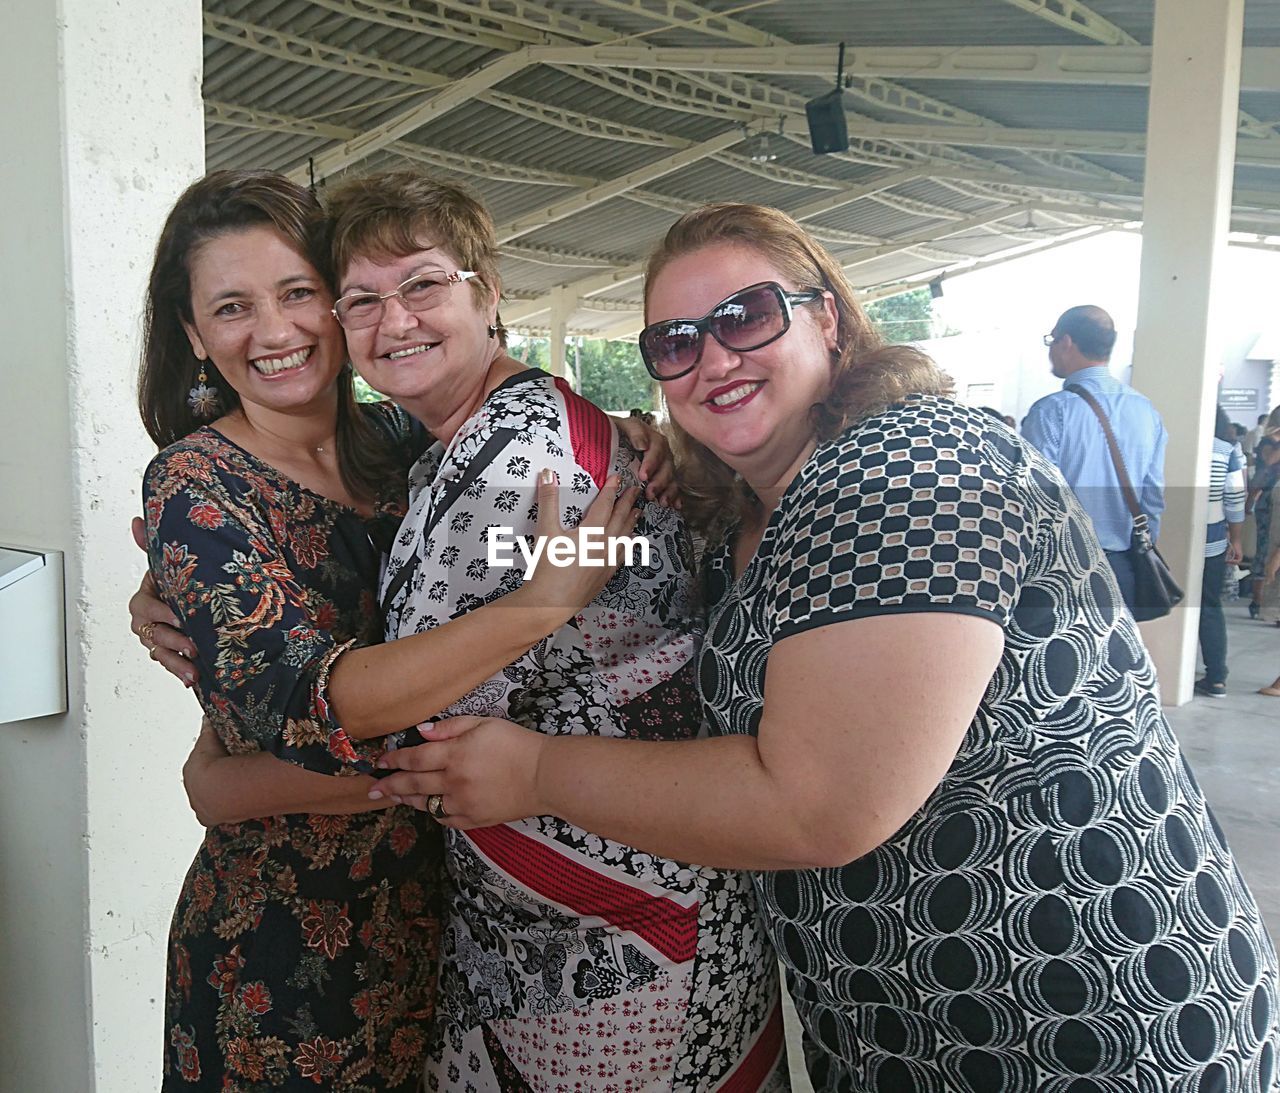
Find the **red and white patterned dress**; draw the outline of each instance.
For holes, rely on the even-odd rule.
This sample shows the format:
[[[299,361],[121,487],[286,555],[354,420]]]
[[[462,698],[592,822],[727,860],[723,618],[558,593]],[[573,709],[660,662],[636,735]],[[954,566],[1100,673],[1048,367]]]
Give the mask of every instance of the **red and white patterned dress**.
[[[749,879],[742,875],[680,864],[604,839],[556,818],[541,817],[474,831],[445,833],[453,893],[444,933],[437,1043],[425,1077],[428,1090],[470,1091],[780,1091],[788,1089],[775,960],[761,928]],[[523,579],[519,551],[512,569],[487,564],[488,526],[508,526],[519,536],[535,532],[537,475],[548,466],[559,475],[563,524],[574,525],[611,470],[631,479],[635,456],[603,413],[545,373],[530,369],[499,386],[449,444],[428,450],[410,474],[411,507],[391,554],[382,585],[388,640],[433,628],[517,587]],[[698,642],[687,535],[676,513],[652,505],[636,529],[654,548],[648,565],[625,566],[583,613],[440,715],[473,714],[506,717],[542,732],[671,740],[698,735],[701,717],[693,671]]]

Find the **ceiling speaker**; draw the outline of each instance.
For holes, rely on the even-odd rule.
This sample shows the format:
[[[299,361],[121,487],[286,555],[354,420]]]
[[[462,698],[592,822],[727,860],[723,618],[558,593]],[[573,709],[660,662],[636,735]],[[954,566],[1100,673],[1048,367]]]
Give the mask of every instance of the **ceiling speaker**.
[[[805,107],[812,149],[815,154],[825,154],[848,151],[849,144],[842,92],[836,89],[807,102]]]

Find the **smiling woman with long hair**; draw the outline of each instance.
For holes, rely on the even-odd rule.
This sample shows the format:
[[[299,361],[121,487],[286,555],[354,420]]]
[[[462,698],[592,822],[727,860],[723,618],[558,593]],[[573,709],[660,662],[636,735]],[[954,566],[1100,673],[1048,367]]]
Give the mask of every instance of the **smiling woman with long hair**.
[[[392,407],[357,407],[330,292],[315,266],[321,214],[314,197],[279,175],[221,171],[198,181],[181,196],[161,234],[150,283],[139,401],[144,421],[162,450],[147,469],[144,496],[151,567],[158,587],[199,647],[198,696],[222,745],[236,753],[259,752],[274,769],[267,774],[297,792],[287,816],[210,825],[182,889],[169,938],[164,1089],[349,1089],[413,1091],[417,1084],[434,996],[439,887],[439,839],[422,818],[403,808],[369,810],[359,799],[359,780],[328,778],[273,761],[328,746],[323,710],[327,676],[336,653],[379,638],[372,597],[381,543],[393,534],[404,506],[403,476],[421,446],[421,432]]]

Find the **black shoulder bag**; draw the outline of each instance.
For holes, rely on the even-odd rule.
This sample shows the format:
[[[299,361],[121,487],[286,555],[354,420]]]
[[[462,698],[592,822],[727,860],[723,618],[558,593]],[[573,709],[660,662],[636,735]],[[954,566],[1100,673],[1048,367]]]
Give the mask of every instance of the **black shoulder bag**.
[[[1141,511],[1138,500],[1127,473],[1120,450],[1106,415],[1096,399],[1081,386],[1072,384],[1065,388],[1081,397],[1090,407],[1102,426],[1125,501],[1133,519],[1130,545],[1126,553],[1131,563],[1135,579],[1135,597],[1131,609],[1137,622],[1149,621],[1166,616],[1185,596],[1173,578],[1166,563],[1154,545],[1148,529],[1148,517]]]

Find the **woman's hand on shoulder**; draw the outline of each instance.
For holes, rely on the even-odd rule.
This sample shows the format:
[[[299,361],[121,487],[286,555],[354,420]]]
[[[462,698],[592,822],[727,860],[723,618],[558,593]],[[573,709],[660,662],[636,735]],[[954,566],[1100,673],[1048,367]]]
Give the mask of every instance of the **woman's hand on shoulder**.
[[[615,419],[617,426],[631,447],[642,453],[639,477],[644,489],[646,498],[672,508],[679,508],[679,490],[675,479],[674,462],[669,442],[659,427],[651,422],[648,415],[638,415],[634,413],[631,417]]]
[[[618,564],[610,564],[605,550],[605,564],[596,564],[588,559],[602,554],[597,539],[589,530],[600,529],[605,546],[614,538],[631,534],[639,515],[636,505],[639,493],[635,486],[619,492],[619,478],[610,476],[586,510],[576,528],[567,529],[560,523],[559,484],[553,471],[543,470],[539,475],[537,490],[538,517],[535,532],[536,539],[542,544],[542,552],[533,571],[517,595],[563,615],[566,622],[594,600],[617,571]],[[567,565],[553,565],[547,554],[554,538],[568,539],[574,543],[573,562]],[[587,554],[588,534],[596,547]]]
[[[197,654],[196,646],[181,630],[179,620],[160,598],[152,575],[148,572],[143,577],[137,590],[129,599],[130,629],[148,651],[151,658],[189,687],[194,685],[198,673],[193,660]],[[132,523],[133,537],[138,546],[145,551],[146,547],[144,523],[140,518],[135,517]]]

